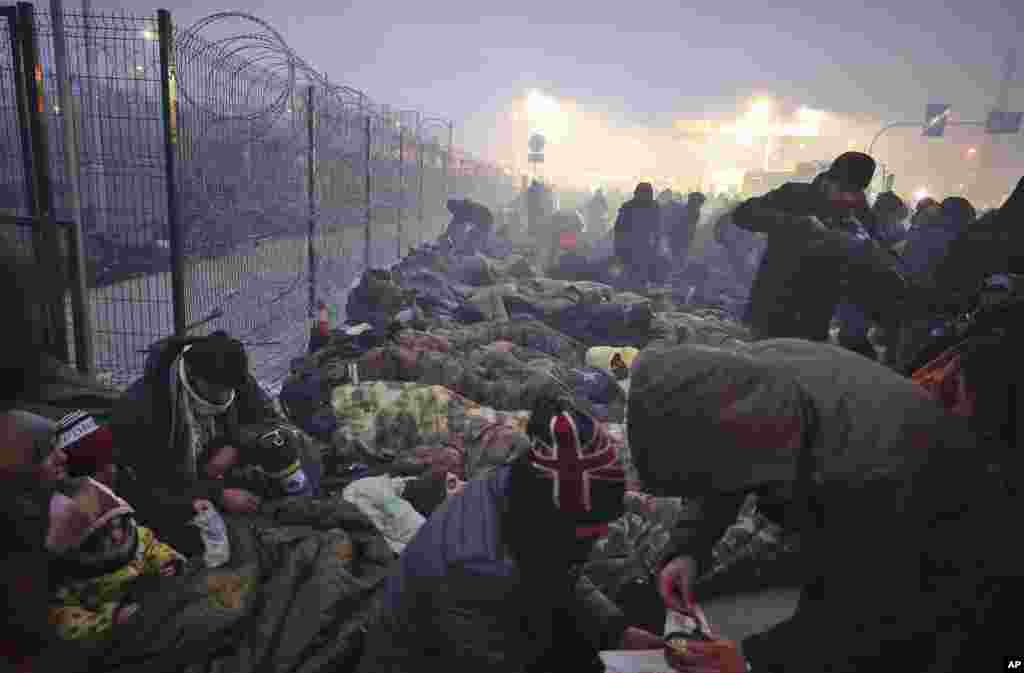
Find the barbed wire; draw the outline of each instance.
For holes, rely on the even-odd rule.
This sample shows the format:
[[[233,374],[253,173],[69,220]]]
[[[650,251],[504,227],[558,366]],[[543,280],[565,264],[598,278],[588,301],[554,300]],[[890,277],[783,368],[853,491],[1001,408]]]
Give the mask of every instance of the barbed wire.
[[[270,23],[250,13],[238,11],[225,11],[211,14],[178,31],[179,62],[183,59],[210,60],[203,69],[184,67],[179,68],[179,92],[183,100],[192,105],[202,107],[199,92],[204,90],[212,96],[221,94],[209,81],[216,75],[229,72],[236,83],[247,88],[243,101],[252,109],[225,111],[215,115],[222,120],[260,121],[269,122],[259,127],[264,133],[286,114],[299,98],[300,86],[315,85],[341,105],[355,105],[358,117],[380,117],[380,110],[366,93],[349,86],[334,83],[303,59]],[[229,21],[241,21],[254,24],[258,29],[215,39],[205,37],[212,29]],[[192,77],[205,75],[205,81],[193,81]]]

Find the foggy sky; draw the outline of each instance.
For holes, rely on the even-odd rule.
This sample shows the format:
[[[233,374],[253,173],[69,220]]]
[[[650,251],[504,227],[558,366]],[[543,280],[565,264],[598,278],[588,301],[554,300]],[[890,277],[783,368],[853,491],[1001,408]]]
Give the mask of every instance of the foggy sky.
[[[675,117],[734,111],[736,100],[758,92],[774,93],[821,108],[888,119],[919,119],[927,100],[952,103],[962,118],[981,117],[998,90],[998,71],[1006,48],[1024,37],[1024,0],[789,0],[771,8],[749,0],[658,0],[622,3],[575,0],[436,0],[425,2],[346,0],[237,0],[221,6],[217,1],[161,0],[179,25],[186,25],[213,11],[232,8],[251,12],[269,21],[306,60],[337,82],[363,89],[376,101],[450,117],[459,123],[455,139],[472,149],[486,142],[488,122],[509,99],[531,87],[569,97],[631,123],[667,124]],[[142,0],[93,0],[96,8],[124,9],[140,15],[156,11]],[[1024,93],[1019,86],[1010,99],[1024,106]],[[1024,74],[1024,49],[1018,71]]]

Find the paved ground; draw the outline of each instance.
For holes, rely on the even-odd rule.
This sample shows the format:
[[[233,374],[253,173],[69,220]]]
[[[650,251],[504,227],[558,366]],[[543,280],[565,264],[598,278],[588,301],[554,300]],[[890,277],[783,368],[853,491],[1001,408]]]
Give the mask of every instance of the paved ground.
[[[799,589],[773,589],[751,594],[744,594],[720,597],[702,606],[709,620],[720,636],[737,641],[764,630],[790,617],[794,612],[799,595]]]

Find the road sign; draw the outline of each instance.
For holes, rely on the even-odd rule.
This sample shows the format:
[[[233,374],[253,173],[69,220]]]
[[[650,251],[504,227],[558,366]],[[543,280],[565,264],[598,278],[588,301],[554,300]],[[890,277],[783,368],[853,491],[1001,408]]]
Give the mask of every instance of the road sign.
[[[926,108],[925,122],[923,135],[927,137],[943,137],[946,125],[951,109],[951,105],[945,104],[928,104]]]
[[[544,163],[544,152],[531,152],[528,156],[528,161],[532,163]]]
[[[544,149],[546,142],[545,138],[540,134],[535,134],[530,137],[528,144],[530,151],[534,153],[542,153]]]
[[[986,125],[986,132],[989,134],[1015,134],[1020,132],[1024,118],[1024,112],[1011,112],[999,110],[994,110],[989,113]]]

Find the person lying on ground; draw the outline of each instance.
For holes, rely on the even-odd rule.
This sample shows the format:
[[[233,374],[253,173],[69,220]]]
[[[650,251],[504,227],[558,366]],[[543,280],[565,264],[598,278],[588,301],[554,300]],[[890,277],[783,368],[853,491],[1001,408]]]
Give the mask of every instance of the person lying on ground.
[[[801,535],[802,562],[795,563],[804,588],[795,614],[785,622],[741,642],[742,653],[755,671],[797,673],[876,670],[897,659],[920,662],[913,670],[966,670],[972,667],[956,657],[974,651],[1001,585],[1018,572],[1008,567],[999,541],[984,533],[985,523],[1015,505],[991,469],[1000,456],[980,451],[964,420],[946,413],[909,379],[834,345],[780,338],[751,344],[742,353],[692,345],[640,356],[634,364],[627,427],[634,463],[649,494],[699,498],[704,512],[681,522],[663,557],[659,587],[668,607],[693,615],[701,593],[694,579],[706,573],[714,546],[750,492],[758,494],[766,516]],[[691,659],[680,671],[715,670]]]
[[[264,427],[286,425],[268,397],[249,372],[247,355],[242,343],[221,332],[192,341],[167,340],[156,346],[144,377],[132,385],[114,410],[111,425],[118,463],[134,471],[135,481],[122,487],[124,496],[138,508],[143,519],[156,528],[178,550],[190,557],[204,550],[195,528],[188,523],[195,514],[196,501],[208,501],[228,513],[253,513],[261,505],[261,496],[221,478],[233,466],[257,462],[246,458],[246,448],[278,454],[273,462],[287,464],[288,476],[306,484],[303,493],[315,493],[315,465],[308,463],[291,472],[294,460],[287,460],[288,442],[267,448],[245,446],[255,437],[243,437],[241,428],[248,425]]]
[[[470,482],[435,511],[406,548],[386,584],[382,617],[370,630],[360,671],[378,673],[390,671],[483,670],[500,672],[545,671],[569,668],[575,671],[604,670],[596,652],[608,649],[660,649],[661,638],[628,626],[621,612],[579,572],[595,542],[624,510],[625,476],[618,448],[601,425],[557,398],[545,398],[534,407],[528,428],[534,446],[516,460]]]
[[[130,597],[136,581],[143,577],[170,577],[184,572],[186,562],[183,556],[157,539],[153,531],[135,522],[134,510],[128,503],[98,481],[85,477],[66,480],[61,485],[50,510],[52,525],[47,538],[47,549],[56,556],[51,567],[52,579],[56,587],[49,603],[49,619],[60,639],[93,642],[110,637],[115,625],[127,625],[140,608]]]

